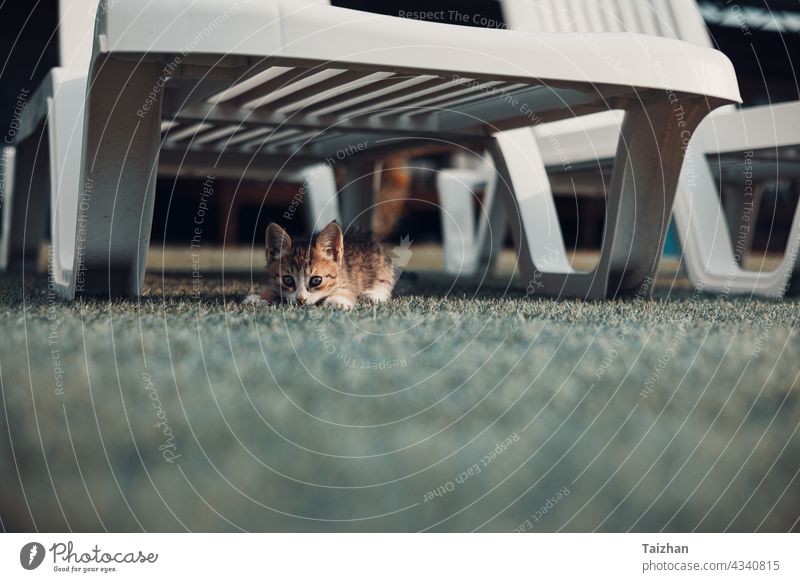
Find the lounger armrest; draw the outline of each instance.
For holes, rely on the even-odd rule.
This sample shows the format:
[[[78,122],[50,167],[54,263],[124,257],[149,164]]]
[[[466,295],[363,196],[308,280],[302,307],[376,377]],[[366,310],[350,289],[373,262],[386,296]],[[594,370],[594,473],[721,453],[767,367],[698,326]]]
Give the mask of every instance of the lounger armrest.
[[[704,149],[709,153],[724,153],[790,146],[800,144],[800,134],[797,129],[800,125],[800,101],[746,108],[738,110],[722,111],[708,117],[701,127],[704,140]]]

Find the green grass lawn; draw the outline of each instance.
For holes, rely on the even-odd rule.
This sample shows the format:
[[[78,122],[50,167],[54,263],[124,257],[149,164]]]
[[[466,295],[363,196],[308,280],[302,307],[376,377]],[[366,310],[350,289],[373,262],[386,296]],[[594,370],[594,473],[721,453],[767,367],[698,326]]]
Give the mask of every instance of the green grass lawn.
[[[402,282],[400,296],[389,304],[343,312],[319,308],[242,306],[240,300],[251,290],[248,277],[203,278],[201,299],[193,298],[190,278],[149,276],[147,294],[139,301],[62,303],[48,291],[46,279],[0,279],[0,377],[3,397],[0,519],[7,530],[113,530],[512,531],[797,530],[800,513],[799,375],[798,303],[717,297],[660,287],[653,301],[555,301],[526,296],[524,288],[497,283],[483,286],[426,275]]]

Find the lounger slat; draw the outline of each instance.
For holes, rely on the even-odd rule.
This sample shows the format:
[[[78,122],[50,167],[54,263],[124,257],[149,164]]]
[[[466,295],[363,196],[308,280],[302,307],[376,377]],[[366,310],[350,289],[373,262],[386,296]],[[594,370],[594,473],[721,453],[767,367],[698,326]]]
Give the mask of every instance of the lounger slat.
[[[574,31],[581,32],[586,32],[591,30],[591,25],[589,20],[588,7],[593,1],[586,2],[585,0],[567,0],[570,7],[571,19],[574,23]]]
[[[265,143],[270,142],[276,142],[288,137],[294,136],[301,132],[301,130],[297,128],[277,128],[275,131],[267,135],[263,140]]]
[[[707,26],[702,16],[696,8],[695,0],[673,0],[667,3],[667,10],[671,15],[672,19],[675,24],[675,29],[679,39],[699,45],[709,47],[713,45]]]
[[[510,2],[500,2],[505,24],[510,28],[527,32],[532,31],[546,31],[546,29],[541,23],[541,19],[538,13],[540,9],[537,5],[536,9],[528,3]],[[537,26],[533,29],[530,25],[531,22],[536,22]]]
[[[675,23],[671,13],[663,0],[650,0],[648,12],[656,30],[655,34],[669,38],[676,38],[677,32]]]
[[[518,83],[510,83],[492,87],[496,92],[492,95],[468,95],[446,100],[435,104],[436,113],[448,110],[452,107],[469,103],[473,101],[477,101],[483,98],[490,99],[502,99],[519,89],[527,88],[529,85]],[[399,114],[405,117],[414,117],[427,114],[431,116],[432,112],[427,108],[419,111],[415,111]]]
[[[166,142],[172,144],[188,139],[192,138],[201,132],[214,127],[211,123],[200,122],[200,123],[191,124],[185,128],[180,129],[176,131],[169,132],[166,137]]]
[[[648,2],[639,2],[636,11],[639,18],[640,25],[639,32],[646,34],[663,36],[661,32],[662,26],[656,13],[652,5]]]
[[[278,111],[286,109],[290,111],[301,107],[297,107],[297,103],[312,102],[318,96],[325,94],[331,91],[354,82],[362,81],[371,74],[370,73],[359,71],[345,71],[312,83],[310,77],[307,86],[296,90],[282,97],[269,101],[265,106],[272,110]]]
[[[619,32],[622,30],[618,16],[616,0],[597,0],[597,4],[601,17],[603,18],[604,26],[601,30],[608,32]]]
[[[301,133],[275,141],[268,143],[269,149],[286,149],[290,151],[298,151],[311,141],[318,142],[322,142],[322,137],[326,132],[322,130],[315,130]]]
[[[376,113],[374,117],[381,117],[385,116],[405,113],[404,109],[411,107],[415,108],[425,106],[434,105],[440,102],[451,101],[462,96],[476,94],[480,97],[488,97],[486,91],[504,84],[503,82],[497,81],[479,83],[477,86],[470,86],[457,90],[450,88],[422,97],[415,97],[399,103],[395,105],[389,110]]]
[[[332,70],[321,71],[317,74],[307,78],[299,83],[280,89],[260,100],[258,107],[267,107],[271,110],[281,110],[287,108],[291,110],[296,109],[296,104],[309,101],[313,102],[315,96],[326,93],[339,87],[348,85],[351,83],[361,81],[370,74],[362,71]]]
[[[429,94],[439,90],[443,87],[456,85],[458,81],[439,77],[414,85],[406,94],[404,90],[393,92],[387,95],[365,101],[336,111],[335,115],[348,117],[352,116],[361,115],[368,112],[378,110],[403,102],[412,98]],[[396,97],[396,93],[402,94]]]
[[[284,80],[275,85],[278,87],[292,78],[291,73],[294,69],[293,67],[283,66],[272,66],[263,71],[253,74],[248,71],[244,76],[245,78],[226,89],[208,98],[208,102],[216,104],[227,102],[245,93],[274,80],[279,77],[283,77]]]
[[[272,125],[258,128],[250,129],[244,131],[238,132],[232,137],[219,144],[223,148],[225,148],[241,144],[258,136],[262,136],[276,129]]]
[[[304,142],[321,132],[317,130],[302,132],[296,129],[292,129],[275,133],[262,139],[257,139],[242,145],[242,148],[246,150],[253,149],[263,149],[261,148],[275,149],[287,144],[296,144]]]
[[[495,84],[490,82],[482,84],[466,93],[449,95],[409,106],[412,110],[408,111],[387,112],[380,114],[379,117],[396,115],[402,117],[408,118],[433,115],[440,112],[448,110],[456,105],[468,103],[472,101],[502,99],[504,94],[509,90],[525,86],[524,84],[504,83]]]
[[[593,1],[586,3],[588,30],[602,31],[607,29],[606,21],[602,13],[603,9],[600,3],[596,1]]]
[[[247,103],[255,101],[275,91],[318,73],[321,69],[298,68],[292,67],[274,76],[270,76],[272,69],[266,71],[268,78],[266,81],[254,84],[246,82],[248,88],[234,96],[220,101],[209,99],[211,103],[229,102],[240,107]],[[273,67],[274,70],[279,67]]]
[[[560,29],[560,24],[557,18],[558,13],[554,8],[553,3],[548,0],[543,0],[538,3],[532,3],[526,2],[520,3],[520,8],[514,9],[521,13],[516,17],[520,21],[534,22],[538,20],[542,26],[541,30],[547,32],[558,32]]]
[[[262,87],[255,89],[251,92],[240,97],[240,106],[249,109],[256,109],[272,103],[284,97],[309,87],[346,73],[345,69],[319,69],[313,68],[304,71],[293,81],[280,87],[267,90]]]
[[[179,123],[175,120],[163,120],[161,124],[161,132],[164,133],[168,131],[177,125]]]
[[[349,107],[355,107],[366,104],[372,99],[378,99],[409,88],[425,83],[439,77],[424,75],[410,77],[403,75],[395,75],[385,80],[377,82],[367,87],[349,91],[339,96],[330,98],[305,109],[307,113],[318,115],[327,115],[336,113]]]
[[[641,26],[639,22],[638,16],[631,0],[617,0],[619,8],[619,14],[623,31],[632,33],[641,32]]]
[[[291,136],[271,141],[269,145],[277,147],[291,146],[298,150],[304,146],[308,141],[315,141],[325,134],[326,130],[322,129],[312,129],[314,130],[303,131]]]
[[[277,113],[289,113],[301,110],[305,113],[311,108],[330,97],[337,96],[369,86],[393,76],[391,72],[381,72],[369,74],[360,72],[351,72],[352,80],[345,82],[340,78],[331,79],[331,87],[326,90],[319,85],[306,89],[308,97],[302,98],[298,93],[286,98],[286,104],[272,102],[271,106]]]
[[[280,114],[263,109],[251,111],[238,108],[228,105],[213,105],[206,103],[199,103],[181,110],[179,119],[187,124],[202,121],[212,122],[221,126],[235,123],[247,128],[251,132],[268,125],[273,128],[310,130],[324,128],[332,128],[350,134],[364,134],[369,135],[407,133],[411,132],[418,137],[423,136],[437,138],[445,136],[454,141],[461,139],[479,140],[487,137],[487,132],[483,129],[460,125],[457,133],[447,133],[439,119],[434,119],[430,116],[420,118],[411,123],[395,120],[384,120],[373,117],[347,118],[332,116],[308,116]],[[238,143],[243,141],[238,134],[235,138]],[[267,132],[263,131],[255,135],[262,135]]]
[[[235,133],[238,128],[235,124],[223,127],[217,127],[210,131],[205,132],[194,139],[193,144],[195,146],[207,144],[220,140],[221,138],[225,138]]]

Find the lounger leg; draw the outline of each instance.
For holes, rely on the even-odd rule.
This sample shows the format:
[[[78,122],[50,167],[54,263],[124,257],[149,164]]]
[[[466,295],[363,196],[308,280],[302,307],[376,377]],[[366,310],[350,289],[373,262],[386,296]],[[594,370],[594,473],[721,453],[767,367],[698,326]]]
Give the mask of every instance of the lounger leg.
[[[345,229],[354,227],[369,230],[371,226],[371,219],[374,202],[376,175],[374,162],[368,161],[355,161],[348,164],[346,180],[341,193],[341,203],[342,225]]]
[[[437,173],[437,188],[439,201],[444,257],[444,271],[451,274],[472,274],[476,271],[478,259],[474,212],[473,208],[474,190],[490,181],[491,177],[475,170],[451,170]]]
[[[54,284],[60,289],[68,290],[74,265],[76,239],[78,203],[80,191],[80,176],[82,161],[84,122],[84,104],[86,96],[86,77],[88,72],[67,71],[59,69],[52,72],[53,83],[52,100],[48,108],[48,134],[50,142],[50,176],[51,242],[50,273]]]
[[[680,180],[675,203],[675,222],[683,249],[683,259],[690,279],[694,285],[707,291],[731,294],[757,294],[772,297],[782,297],[796,264],[797,248],[800,243],[800,205],[796,211],[795,218],[787,245],[787,251],[778,270],[761,272],[743,270],[736,261],[734,245],[730,235],[730,230],[717,193],[717,183],[705,158],[702,134],[694,138],[686,154],[686,161]]]
[[[0,265],[5,269],[35,270],[40,243],[47,237],[48,202],[50,194],[49,171],[49,154],[48,141],[45,133],[38,132],[14,148],[4,148],[4,168],[3,233],[0,248]]]
[[[508,224],[505,205],[498,200],[498,180],[493,168],[493,173],[486,187],[481,210],[479,214],[479,223],[476,240],[476,244],[478,255],[478,269],[484,269],[487,274],[494,273],[498,259],[502,250],[508,230]]]
[[[304,183],[305,201],[310,229],[313,232],[317,232],[331,221],[341,222],[334,170],[327,164],[319,164],[305,169],[300,173]]]
[[[16,152],[14,147],[4,147],[0,149],[0,206],[0,258],[0,271],[4,271],[8,269],[9,263],[11,240],[11,234],[13,211],[13,185],[15,156]]]
[[[746,258],[751,251],[754,238],[756,222],[765,185],[757,182],[753,187],[751,196],[744,196],[742,187],[727,186],[722,188],[725,215],[730,231],[730,238],[735,241],[736,248],[735,259],[740,266],[744,265]]]
[[[606,289],[606,276],[594,272],[583,273],[573,270],[567,256],[548,178],[532,132],[528,129],[501,132],[490,147],[497,174],[497,199],[504,207],[518,253],[518,265],[527,285],[528,295],[590,298],[604,298]]]
[[[781,281],[782,287],[778,289],[775,296],[780,297],[782,293],[794,297],[800,295],[800,260],[797,259],[800,254],[800,203],[798,203],[795,209],[795,213],[787,242],[786,250],[782,262],[777,270],[778,276],[782,277]]]
[[[80,184],[73,276],[68,291],[69,295],[137,296],[142,288],[152,221],[160,131],[162,91],[159,84],[160,64],[110,59],[96,64],[96,73],[90,80],[86,105],[86,120],[84,134],[84,151]]]
[[[701,102],[684,102],[681,109],[666,101],[630,110],[625,114],[608,199],[604,244],[597,270],[610,272],[608,291],[609,296],[649,296],[653,287],[673,207],[673,203],[684,159],[682,147],[688,144],[689,138],[708,110]],[[610,239],[611,249],[607,248]]]

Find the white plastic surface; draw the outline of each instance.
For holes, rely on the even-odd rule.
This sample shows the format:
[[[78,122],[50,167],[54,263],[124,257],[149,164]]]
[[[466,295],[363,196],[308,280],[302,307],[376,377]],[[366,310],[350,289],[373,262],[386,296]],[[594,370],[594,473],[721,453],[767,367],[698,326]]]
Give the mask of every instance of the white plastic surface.
[[[261,114],[267,126],[281,118],[281,109],[270,111],[270,106],[287,96],[291,108],[309,97],[309,91],[331,92],[363,82],[363,76],[387,73],[409,77],[415,83],[455,82],[441,102],[419,94],[428,112],[411,110],[397,117],[392,112],[370,111],[368,121],[348,119],[346,115],[334,126],[342,135],[323,135],[314,118],[292,114],[299,126],[285,131],[268,131],[242,145],[241,153],[261,150],[302,154],[319,162],[351,141],[352,132],[380,130],[412,137],[418,133],[455,140],[478,136],[485,126],[468,127],[435,115],[440,104],[458,112],[464,97],[478,100],[462,106],[465,112],[479,112],[513,127],[532,122],[499,100],[488,99],[479,89],[500,85],[525,89],[536,106],[547,107],[555,114],[570,115],[570,102],[592,106],[602,88],[630,103],[645,90],[657,95],[667,89],[734,102],[740,99],[731,62],[717,51],[671,40],[630,34],[582,35],[581,40],[559,33],[512,34],[501,30],[481,30],[367,14],[313,2],[282,0],[265,0],[228,3],[217,0],[164,0],[144,3],[137,0],[106,0],[100,6],[91,62],[100,66],[76,69],[54,84],[50,123],[55,241],[63,283],[79,263],[75,245],[81,242],[80,228],[89,228],[87,252],[93,285],[105,284],[103,264],[109,265],[108,285],[118,285],[117,291],[137,293],[140,288],[149,233],[161,111],[175,106],[157,90],[162,62],[176,62],[182,81],[217,81],[207,67],[225,57],[219,80],[254,63],[271,66],[263,57],[274,57],[290,70],[264,72],[278,82],[283,74],[298,75],[294,81],[271,86],[267,77],[257,77],[262,86],[242,90],[219,107],[209,101],[181,105],[179,111],[169,109],[172,124],[184,113],[186,126],[244,121]],[[506,134],[498,138],[509,150],[503,172],[518,190],[516,202],[523,210],[532,262],[545,262],[553,273],[569,273],[562,244],[556,253],[540,254],[540,238],[560,238],[543,171],[537,183],[518,171],[524,164],[541,166],[529,129],[523,134]],[[97,186],[89,224],[80,223],[80,196],[92,176]],[[312,202],[316,213],[324,213],[331,195],[332,173],[314,175],[308,184],[324,183],[324,196]],[[84,101],[74,97],[85,74],[103,83],[88,88],[85,123],[80,122]],[[461,79],[480,78],[481,87],[462,92]],[[151,106],[137,122],[138,111],[151,92],[157,95]],[[124,219],[142,208],[137,225]],[[74,126],[86,125],[80,140]],[[131,156],[124,151],[125,140],[130,140]]]
[[[729,293],[753,293],[776,297],[783,294],[793,271],[800,239],[800,207],[791,230],[786,253],[779,268],[770,273],[747,272],[735,264],[728,226],[716,192],[716,183],[705,160],[705,153],[725,153],[791,145],[800,142],[800,102],[740,110],[724,107],[710,115],[697,130],[687,155],[686,168],[692,168],[692,179],[682,176],[675,201],[675,220],[683,245],[687,270],[692,281],[708,290]],[[506,0],[501,2],[508,26],[523,31],[575,31],[584,42],[595,42],[586,32],[618,32],[622,30],[667,36],[707,47],[711,46],[710,37],[693,0],[662,0],[658,2],[635,0],[552,2],[530,2],[526,0]],[[614,157],[617,151],[622,111],[610,111],[541,125],[533,129],[543,162],[549,166],[575,164]],[[662,68],[663,62],[658,62],[658,76],[672,80],[673,70]],[[538,244],[551,244],[559,241],[543,237]],[[706,65],[693,63],[699,75]],[[618,64],[627,70],[628,61],[619,60]],[[538,169],[531,169],[534,182],[538,176]],[[476,181],[481,173],[476,173],[471,181]]]

